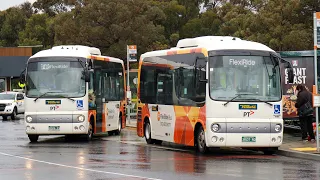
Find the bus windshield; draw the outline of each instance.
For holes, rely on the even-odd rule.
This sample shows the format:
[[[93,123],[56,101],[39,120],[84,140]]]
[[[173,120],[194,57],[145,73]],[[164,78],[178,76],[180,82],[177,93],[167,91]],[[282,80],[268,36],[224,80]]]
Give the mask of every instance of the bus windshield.
[[[248,55],[244,56],[234,55],[228,56],[213,56],[209,58],[209,69],[210,73],[209,78],[210,95],[213,100],[228,101],[234,98],[234,101],[279,101],[281,97],[280,70],[279,63],[268,56],[256,56]],[[240,94],[245,94],[241,96],[235,97]]]
[[[62,58],[61,61],[48,61],[46,57],[46,61],[30,62],[27,67],[26,96],[36,98],[40,96],[43,97],[72,97],[83,97],[85,94],[85,81],[81,78],[83,69],[79,61],[67,61]]]

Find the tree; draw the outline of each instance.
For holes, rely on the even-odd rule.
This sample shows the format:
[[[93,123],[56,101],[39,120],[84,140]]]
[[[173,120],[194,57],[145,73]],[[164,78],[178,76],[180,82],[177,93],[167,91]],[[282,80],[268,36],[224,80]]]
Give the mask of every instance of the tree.
[[[299,10],[301,7],[300,0],[270,0],[259,12],[252,21],[252,23],[248,27],[250,30],[251,34],[248,39],[264,43],[265,44],[278,51],[291,50],[304,50],[312,48],[312,29],[308,24],[308,22],[301,23],[301,19],[299,19]],[[295,35],[299,35],[298,37],[294,38]]]
[[[51,47],[54,43],[54,34],[52,26],[53,26],[53,19],[49,18],[47,14],[34,14],[29,20],[28,18],[24,31],[20,32],[19,36],[20,38],[20,45],[42,45],[45,47]]]
[[[43,11],[43,12],[48,14],[50,17],[55,16],[60,13],[66,12],[70,9],[74,8],[76,6],[81,6],[85,4],[84,0],[36,0],[38,1],[34,2],[33,7],[38,11]]]
[[[140,0],[134,0],[136,1],[126,0],[119,1],[115,0],[92,0],[84,6],[75,8],[72,12],[64,13],[58,15],[55,21],[55,33],[56,31],[55,42],[58,44],[81,44],[100,48],[104,54],[121,58],[126,60],[126,45],[131,44],[138,44],[138,53],[152,50],[156,46],[160,44],[168,44],[163,34],[165,29],[162,26],[154,24],[153,21],[160,21],[164,16],[163,12],[156,6],[151,6],[150,1]]]
[[[2,18],[3,22],[0,31],[0,37],[1,41],[0,42],[0,46],[9,46],[13,47],[18,45],[19,36],[19,32],[23,30],[25,26],[26,21],[26,17],[22,10],[19,8],[15,7],[7,9],[2,15]]]
[[[185,25],[183,26],[181,34],[181,38],[188,38],[201,36],[212,35],[219,35],[219,31],[221,23],[222,23],[217,14],[214,10],[209,10],[204,13],[198,18],[195,18],[191,20]]]

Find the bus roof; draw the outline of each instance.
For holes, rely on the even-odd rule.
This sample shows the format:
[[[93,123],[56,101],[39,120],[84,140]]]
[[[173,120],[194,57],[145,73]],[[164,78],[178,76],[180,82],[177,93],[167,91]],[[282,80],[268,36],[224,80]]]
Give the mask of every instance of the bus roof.
[[[121,59],[108,56],[100,56],[93,55],[86,57],[89,58],[93,60],[106,61],[118,63],[123,64],[123,60],[121,60]]]
[[[275,52],[274,50],[263,44],[256,42],[244,40],[241,39],[236,37],[226,36],[202,36],[200,37],[192,38],[188,38],[179,40],[177,44],[177,48],[196,47],[201,47],[205,48],[209,51],[218,50],[241,50],[245,49],[250,50],[257,50]]]
[[[77,57],[90,58],[94,60],[97,60],[114,62],[123,64],[122,60],[117,58],[106,56],[102,56],[101,53],[100,49],[93,47],[86,46],[80,45],[63,45],[59,46],[55,46],[50,49],[41,51],[30,57],[30,59],[32,58],[45,57],[60,57],[58,56],[65,57]]]
[[[177,46],[170,49],[160,50],[153,51],[147,52],[141,55],[141,57],[142,61],[145,57],[162,56],[170,54],[181,54],[194,52],[194,50],[197,52],[202,52],[206,54],[204,55],[208,55],[206,51],[223,50],[254,50],[267,51],[271,52],[276,53],[276,52],[267,46],[263,44],[251,41],[242,40],[239,38],[227,36],[200,36],[202,37],[190,38],[182,39],[178,41]]]
[[[52,47],[53,48],[47,50],[43,50],[37,53],[30,57],[30,58],[45,57],[50,57],[55,56],[55,57],[59,56],[68,57],[80,57],[87,58],[88,56],[95,55],[101,55],[101,51],[98,48],[85,46],[79,45],[60,45],[62,46],[58,46]]]

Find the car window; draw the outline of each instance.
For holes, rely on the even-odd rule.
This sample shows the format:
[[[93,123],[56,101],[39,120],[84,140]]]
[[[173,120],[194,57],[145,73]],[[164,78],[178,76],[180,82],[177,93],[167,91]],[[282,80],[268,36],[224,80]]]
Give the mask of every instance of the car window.
[[[18,98],[16,99],[23,100],[24,98],[25,97],[21,94],[18,94],[17,96]]]

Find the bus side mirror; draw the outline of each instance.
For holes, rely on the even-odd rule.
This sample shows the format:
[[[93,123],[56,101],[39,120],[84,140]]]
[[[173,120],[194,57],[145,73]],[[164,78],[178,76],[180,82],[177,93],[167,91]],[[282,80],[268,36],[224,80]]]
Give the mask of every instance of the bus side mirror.
[[[283,63],[284,63],[284,67],[287,71],[288,79],[288,83],[291,84],[294,82],[294,74],[292,64],[288,61],[282,58],[280,58],[280,62]]]
[[[82,73],[82,79],[86,80],[84,81],[86,82],[90,82],[90,74],[88,70],[84,70]]]
[[[286,61],[285,64],[285,68],[287,69],[288,79],[288,83],[292,84],[294,81],[294,75],[293,68],[290,62]]]
[[[26,75],[22,74],[21,73],[20,78],[19,80],[20,84],[24,84],[25,82],[25,76]]]
[[[25,70],[21,72],[18,85],[19,85],[20,88],[24,88],[25,86],[25,73],[24,73],[26,69]]]

